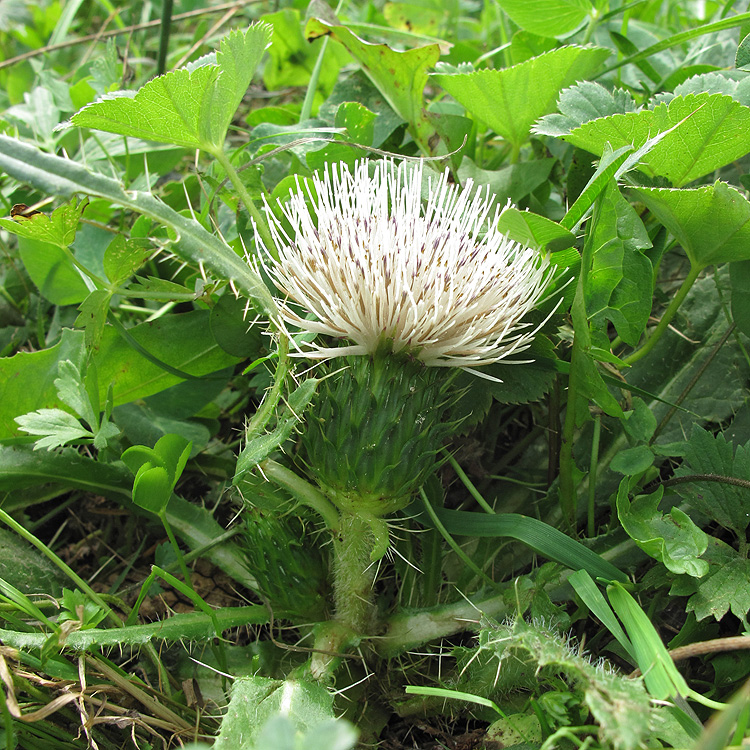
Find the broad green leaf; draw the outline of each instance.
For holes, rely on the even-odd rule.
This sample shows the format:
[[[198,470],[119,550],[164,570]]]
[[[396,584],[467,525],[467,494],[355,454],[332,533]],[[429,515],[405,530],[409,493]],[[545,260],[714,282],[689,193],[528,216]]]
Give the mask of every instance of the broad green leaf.
[[[69,359],[80,367],[83,355],[83,333],[65,330],[61,343],[49,349],[33,353],[20,353],[0,361],[0,440],[20,434],[13,422],[14,417],[42,408],[53,408],[59,405],[54,381],[58,374],[59,361]],[[159,358],[170,366],[196,377],[207,376],[239,361],[220,349],[214,340],[208,324],[209,311],[195,311],[166,317],[151,323],[142,323],[128,330],[131,337],[147,351],[158,353]],[[115,405],[125,403],[154,394],[176,384],[183,379],[163,369],[134,350],[111,328],[106,328],[99,349],[94,355],[100,387],[100,403],[105,401],[109,384],[113,385]]]
[[[563,37],[572,32],[587,19],[594,10],[590,0],[498,0],[498,4],[519,27],[535,34],[546,37]]]
[[[167,470],[160,466],[150,466],[146,464],[139,471],[135,479],[133,489],[133,502],[140,507],[159,516],[163,512],[170,498],[172,487]]]
[[[298,680],[273,680],[258,676],[241,678],[234,681],[229,705],[214,746],[215,750],[260,750],[259,738],[266,722],[278,716],[283,716],[293,721],[292,730],[293,734],[303,735],[316,726],[334,717],[333,706],[333,696],[320,684]]]
[[[482,419],[493,400],[508,404],[532,403],[541,400],[551,388],[556,376],[556,371],[553,364],[556,359],[552,342],[547,338],[540,335],[535,338],[530,348],[514,357],[482,368],[482,372],[502,382],[479,377],[471,373],[462,373],[455,384],[458,390],[465,390],[451,413],[451,418],[460,420],[460,426],[464,429]]]
[[[57,567],[37,549],[21,537],[5,528],[0,528],[0,548],[4,551],[0,558],[0,578],[26,594],[36,594],[48,596],[59,596],[62,592],[62,586],[70,583]]]
[[[686,449],[684,462],[676,472],[676,476],[705,475],[733,477],[750,481],[750,444],[734,448],[722,434],[714,435],[694,424]],[[676,485],[675,491],[697,510],[744,539],[746,529],[750,523],[750,490],[720,481],[698,481]]]
[[[555,159],[541,159],[510,165],[499,170],[486,170],[479,168],[470,158],[466,157],[461,160],[461,165],[458,171],[459,182],[463,184],[470,178],[476,186],[490,188],[498,204],[502,206],[510,201],[514,204],[518,204],[528,195],[547,181]]]
[[[128,280],[146,261],[153,250],[149,247],[144,247],[143,241],[127,240],[124,235],[118,234],[108,246],[104,253],[103,264],[106,275],[112,284],[117,286]]]
[[[687,574],[698,579],[709,572],[709,562],[699,559],[708,547],[708,536],[692,522],[688,516],[675,506],[669,514],[662,514],[658,507],[663,495],[663,487],[650,495],[637,496],[631,503],[628,498],[628,478],[621,482],[617,495],[617,510],[620,521],[628,534],[644,552],[665,565],[672,573]]]
[[[18,240],[19,255],[29,275],[43,297],[56,305],[67,305],[81,303],[89,293],[86,283],[71,262],[69,252],[55,245],[23,237]]]
[[[502,214],[498,222],[498,227],[502,232],[515,241],[523,245],[541,250],[548,249],[554,251],[559,251],[571,246],[575,243],[575,236],[567,229],[543,216],[526,211],[521,211],[514,207],[508,207]]]
[[[54,380],[58,377],[60,361],[69,360],[82,367],[84,358],[83,333],[64,330],[60,342],[52,347],[36,352],[20,352],[11,357],[0,359],[0,440],[20,435],[18,427],[14,422],[14,417],[34,411],[40,408],[53,408],[60,405]]]
[[[307,38],[312,39],[327,35],[341,43],[362,66],[365,72],[393,109],[412,127],[420,142],[431,149],[436,135],[434,128],[424,111],[423,92],[428,80],[428,70],[435,65],[440,55],[440,45],[433,44],[400,52],[393,50],[385,44],[371,44],[361,39],[345,26],[326,22],[312,17],[308,22],[305,31]]]
[[[616,150],[628,144],[638,148],[656,135],[679,124],[676,129],[642,157],[639,168],[651,176],[665,177],[678,187],[711,173],[750,152],[750,108],[743,106],[729,96],[705,93],[674,98],[668,105],[660,104],[654,109],[615,115],[590,121],[575,129],[563,139],[600,156],[608,145]]]
[[[750,259],[750,204],[738,190],[718,180],[715,184],[690,189],[646,188],[633,188],[634,193],[681,244],[693,267],[702,268],[710,265]]]
[[[209,312],[204,310],[169,316],[150,323],[143,323],[128,329],[128,333],[144,349],[157,355],[160,360],[173,367],[196,377],[207,376],[237,362],[237,358],[228,355],[216,344],[209,328]],[[183,379],[166,371],[134,350],[111,328],[106,328],[99,349],[94,356],[102,391],[105,384],[114,384],[114,405],[126,403],[154,394],[178,383]]]
[[[71,203],[60,206],[49,215],[40,212],[28,217],[19,215],[11,219],[0,218],[0,225],[8,231],[21,237],[51,244],[61,248],[67,248],[73,243],[80,221],[81,216],[89,202],[85,200],[79,203],[75,197]]]
[[[553,527],[533,518],[513,513],[493,515],[435,508],[436,515],[450,533],[455,535],[485,537],[508,537],[516,539],[526,544],[543,556],[560,563],[574,570],[585,569],[595,578],[599,577],[608,580],[626,581],[626,578],[622,572],[594,552]]]
[[[225,352],[237,357],[258,359],[265,342],[259,326],[251,325],[246,319],[246,302],[226,292],[212,309],[209,321],[212,334],[217,343]]]
[[[635,476],[645,471],[653,465],[654,461],[654,452],[647,446],[642,445],[627,449],[617,453],[610,463],[611,470],[628,476]]]
[[[223,38],[213,64],[205,57],[188,68],[172,71],[149,82],[137,92],[121,92],[86,106],[72,118],[72,124],[145,139],[215,152],[223,147],[226,133],[237,108],[245,94],[260,61],[270,42],[271,31],[269,26],[261,23],[250,26],[245,32],[236,29]]]
[[[708,538],[708,547],[702,558],[708,563],[708,572],[703,578],[696,578],[686,575],[680,576],[671,587],[670,594],[674,596],[689,596],[685,611],[694,613],[697,621],[713,616],[718,622],[730,611],[741,620],[745,620],[750,610],[750,560],[722,541],[713,537]]]
[[[593,326],[602,329],[606,327],[605,319],[611,321],[622,340],[631,346],[636,346],[646,328],[652,305],[653,279],[653,269],[650,261],[642,251],[652,246],[643,223],[628,201],[623,198],[615,182],[611,180],[603,195],[596,214],[596,223],[593,229],[594,254],[592,267],[588,275],[585,291],[586,312]]]
[[[553,111],[560,91],[580,79],[588,77],[598,70],[611,51],[600,48],[566,46],[541,55],[507,69],[500,70],[486,69],[468,73],[435,74],[433,78],[470,113],[508,141],[517,150],[527,141],[532,124],[542,116]]]
[[[30,434],[42,436],[35,443],[34,450],[45,448],[49,450],[62,446],[70,442],[93,438],[93,434],[87,429],[83,427],[76,417],[58,409],[39,409],[39,410],[20,416],[15,419],[22,430]]]
[[[639,442],[646,443],[650,441],[654,433],[657,426],[657,422],[652,410],[648,406],[641,398],[636,397],[632,399],[632,409],[628,411],[624,412],[624,418],[622,424],[629,438],[634,441]]]
[[[373,140],[376,115],[357,101],[342,103],[337,110],[334,123],[336,128],[343,128],[346,132],[342,135],[345,139],[361,145],[370,146]]]
[[[533,134],[556,136],[568,135],[571,131],[589,121],[617,114],[623,114],[637,111],[637,106],[630,93],[622,89],[609,90],[596,82],[582,81],[562,91],[557,104],[559,114],[555,113],[544,116],[532,128]]]

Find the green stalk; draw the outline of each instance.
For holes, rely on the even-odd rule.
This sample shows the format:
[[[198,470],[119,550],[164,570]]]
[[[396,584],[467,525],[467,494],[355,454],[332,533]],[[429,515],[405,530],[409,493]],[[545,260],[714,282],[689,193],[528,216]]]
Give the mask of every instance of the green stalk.
[[[376,540],[371,527],[371,518],[358,513],[343,513],[340,518],[339,528],[333,537],[333,554],[332,565],[335,613],[335,620],[359,635],[365,635],[372,632],[376,613],[374,602],[373,589],[377,567],[370,559]]]
[[[259,464],[260,471],[274,483],[286,489],[301,503],[313,509],[322,517],[328,528],[336,532],[340,529],[341,521],[337,510],[323,494],[315,487],[292,471],[271,459],[266,459]]]
[[[245,206],[254,222],[256,231],[260,238],[262,243],[269,252],[275,245],[266,219],[262,212],[258,209],[248,191],[231,163],[231,161],[223,149],[219,148],[212,154],[223,168],[242,202]]]
[[[668,327],[681,304],[697,279],[703,268],[693,266],[684,281],[677,293],[670,303],[658,324],[643,346],[635,351],[623,360],[626,365],[631,365],[639,360],[651,351]]]
[[[596,482],[598,463],[598,458],[601,428],[601,416],[597,415],[595,419],[592,443],[589,476],[588,509],[588,517],[587,532],[589,537],[595,536],[595,508]]]
[[[317,680],[326,683],[330,682],[344,652],[356,646],[363,636],[372,635],[376,630],[377,611],[374,599],[374,585],[378,566],[373,560],[373,550],[379,546],[382,533],[387,533],[386,522],[368,514],[343,512],[340,517],[338,529],[333,533],[331,568],[334,597],[334,618],[332,622],[322,623],[316,628],[314,651],[310,666],[311,675]]]

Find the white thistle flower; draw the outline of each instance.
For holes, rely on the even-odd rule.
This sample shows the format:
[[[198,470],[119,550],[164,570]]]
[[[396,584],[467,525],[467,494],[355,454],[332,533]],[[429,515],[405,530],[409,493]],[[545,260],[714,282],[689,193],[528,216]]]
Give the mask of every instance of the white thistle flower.
[[[405,350],[429,366],[470,368],[493,363],[528,347],[535,332],[519,322],[537,305],[550,278],[548,258],[507,238],[496,229],[501,209],[493,209],[489,191],[473,190],[471,180],[462,189],[448,182],[448,173],[430,180],[426,206],[422,204],[422,163],[411,169],[385,161],[378,162],[370,176],[371,162],[360,161],[351,172],[342,164],[313,177],[314,190],[304,193],[300,187],[281,208],[292,227],[289,237],[267,205],[266,210],[279,260],[267,256],[263,262],[278,289],[288,298],[278,306],[283,320],[308,332],[348,340],[351,344],[331,348],[312,343],[304,355],[318,359],[373,353],[388,339],[394,352]],[[314,321],[299,315],[289,300],[315,316]]]

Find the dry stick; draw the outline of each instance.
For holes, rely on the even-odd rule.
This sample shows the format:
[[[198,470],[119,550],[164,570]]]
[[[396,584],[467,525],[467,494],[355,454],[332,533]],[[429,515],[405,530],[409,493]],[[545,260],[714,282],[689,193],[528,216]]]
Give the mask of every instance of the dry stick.
[[[750,637],[746,636],[734,636],[699,642],[680,647],[673,649],[668,652],[673,661],[676,662],[697,656],[715,653],[730,651],[750,649]],[[630,678],[637,677],[641,674],[639,668],[628,675]]]
[[[177,69],[183,66],[197,50],[234,16],[240,9],[241,5],[235,5],[228,9],[226,13],[196,42],[191,47],[173,67],[172,69]]]
[[[30,51],[4,61],[0,61],[0,70],[20,62],[51,52],[89,42],[156,27],[161,24],[160,18],[150,21],[104,32],[99,32],[74,39],[61,42]],[[247,5],[259,3],[263,0],[239,0],[239,2],[227,3],[208,8],[197,9],[173,16],[173,21],[179,21],[204,15],[226,11],[233,8],[241,8]]]

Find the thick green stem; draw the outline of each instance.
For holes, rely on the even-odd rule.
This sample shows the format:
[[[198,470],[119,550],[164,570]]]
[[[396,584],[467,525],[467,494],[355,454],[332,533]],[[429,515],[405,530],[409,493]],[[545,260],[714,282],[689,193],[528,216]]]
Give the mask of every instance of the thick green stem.
[[[333,622],[321,623],[316,629],[315,650],[310,667],[312,677],[323,682],[330,682],[343,652],[357,645],[363,636],[371,635],[375,631],[377,610],[375,605],[373,588],[377,571],[377,563],[373,562],[373,551],[381,545],[380,537],[387,533],[386,521],[367,514],[342,512],[337,530],[333,534],[331,569],[335,609]]]
[[[677,293],[668,306],[657,326],[641,348],[638,349],[623,360],[626,365],[631,365],[639,360],[651,351],[668,327],[681,304],[692,287],[700,273],[704,269],[693,266]]]
[[[375,620],[375,610],[373,588],[377,566],[370,559],[376,540],[372,530],[372,518],[354,513],[343,513],[340,518],[338,531],[334,534],[332,568],[335,609],[335,620],[362,636],[372,632]]]

